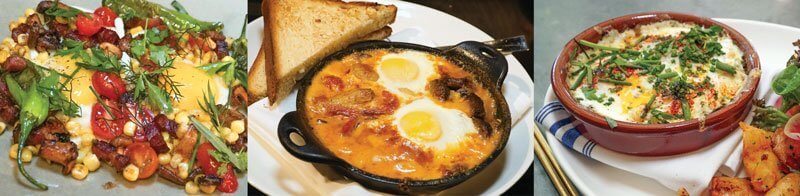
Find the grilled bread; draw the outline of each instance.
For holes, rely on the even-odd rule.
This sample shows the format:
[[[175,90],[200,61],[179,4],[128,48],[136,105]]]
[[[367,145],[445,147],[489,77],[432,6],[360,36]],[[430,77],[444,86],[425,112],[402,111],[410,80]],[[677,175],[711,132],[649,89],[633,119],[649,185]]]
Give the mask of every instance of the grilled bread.
[[[290,93],[296,83],[310,67],[326,56],[343,48],[352,43],[363,40],[383,39],[391,35],[391,29],[387,25],[394,22],[397,10],[396,6],[361,2],[348,2],[325,0],[266,0],[262,5],[262,11],[265,17],[265,39],[257,58],[249,74],[249,91],[254,101],[266,96],[271,104],[275,104]]]

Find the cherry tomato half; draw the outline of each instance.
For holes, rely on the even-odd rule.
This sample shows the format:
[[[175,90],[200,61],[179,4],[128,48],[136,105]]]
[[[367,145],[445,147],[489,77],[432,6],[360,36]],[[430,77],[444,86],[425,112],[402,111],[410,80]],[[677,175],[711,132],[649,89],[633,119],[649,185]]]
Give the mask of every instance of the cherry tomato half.
[[[114,26],[114,21],[117,17],[117,15],[114,11],[107,7],[103,6],[98,8],[94,11],[94,16],[100,24],[104,27],[110,27]]]
[[[206,142],[199,146],[197,153],[197,162],[204,173],[204,174],[209,175],[213,174],[219,176],[218,171],[221,163],[210,155],[210,151],[215,150],[215,149],[210,143]],[[235,172],[232,164],[224,164],[227,168],[227,172],[221,176],[222,180],[220,184],[217,188],[219,191],[227,193],[231,193],[236,191],[238,187],[238,182],[236,178]]]
[[[112,100],[118,100],[121,95],[126,92],[125,84],[121,78],[121,77],[116,74],[106,72],[98,71],[92,74],[92,85],[95,90],[102,96],[106,97]]]
[[[145,143],[136,142],[127,146],[125,150],[125,155],[130,158],[130,163],[139,168],[139,179],[144,179],[148,178],[154,174],[157,169],[159,165],[158,158],[155,150]]]
[[[95,103],[92,109],[91,121],[93,134],[99,139],[110,141],[114,139],[117,136],[123,133],[123,127],[127,120],[125,117],[123,112],[118,109],[117,104],[112,101],[104,100],[109,107],[110,112],[105,109],[101,103]]]
[[[89,16],[88,17],[82,14],[78,14],[77,18],[76,19],[76,24],[77,30],[79,35],[90,36],[94,35],[95,34],[100,30],[101,26],[101,25],[96,19]]]

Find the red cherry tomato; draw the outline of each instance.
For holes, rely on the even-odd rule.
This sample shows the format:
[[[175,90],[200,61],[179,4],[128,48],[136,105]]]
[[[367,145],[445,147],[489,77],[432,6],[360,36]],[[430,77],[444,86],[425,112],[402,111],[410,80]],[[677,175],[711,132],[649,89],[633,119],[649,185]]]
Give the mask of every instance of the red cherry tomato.
[[[232,164],[226,164],[227,168],[227,173],[225,173],[222,177],[222,181],[218,187],[216,188],[221,192],[228,193],[232,193],[236,191],[238,188],[238,183]]]
[[[800,113],[800,105],[796,105],[792,107],[786,111],[786,115],[788,116],[792,116],[798,113]]]
[[[118,100],[121,95],[126,92],[125,84],[121,78],[117,74],[99,71],[98,71],[93,74],[92,79],[92,85],[95,90],[102,96],[106,97],[112,100]]]
[[[114,139],[118,135],[122,134],[124,125],[127,121],[127,118],[125,118],[124,113],[118,109],[117,104],[111,101],[105,100],[107,106],[108,104],[110,112],[105,109],[101,103],[95,103],[92,109],[91,121],[93,134],[99,139],[110,141]]]
[[[148,178],[154,174],[157,169],[159,165],[158,158],[156,153],[154,149],[149,146],[148,144],[144,143],[135,142],[135,143],[128,145],[125,150],[125,155],[129,157],[132,164],[140,169],[138,179],[144,179]]]
[[[117,14],[112,10],[107,7],[103,6],[98,8],[94,11],[94,16],[100,24],[104,27],[109,27],[114,26],[114,21],[116,17],[117,19]]]
[[[76,24],[77,30],[79,35],[90,36],[94,35],[95,34],[100,30],[101,26],[101,25],[95,18],[84,16],[83,14],[79,14],[76,19]]]
[[[210,155],[210,151],[215,150],[215,148],[209,143],[207,142],[202,144],[198,147],[197,156],[197,162],[204,174],[209,175],[213,174],[219,176],[218,171],[221,163]],[[236,178],[235,172],[232,164],[226,164],[227,172],[221,176],[222,180],[221,184],[216,188],[222,192],[229,193],[235,192],[238,188],[238,182]]]

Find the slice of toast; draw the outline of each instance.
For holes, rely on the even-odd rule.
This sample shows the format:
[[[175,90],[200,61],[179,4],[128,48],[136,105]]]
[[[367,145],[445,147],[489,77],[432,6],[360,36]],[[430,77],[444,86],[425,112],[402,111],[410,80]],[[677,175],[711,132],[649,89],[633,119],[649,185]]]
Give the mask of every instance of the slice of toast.
[[[273,105],[289,94],[296,83],[310,67],[326,56],[364,38],[369,37],[371,32],[379,32],[375,35],[383,35],[387,30],[380,30],[394,21],[396,16],[397,8],[391,5],[381,5],[376,3],[356,2],[344,2],[336,0],[270,0],[265,2],[262,12],[267,14],[265,18],[267,35],[271,36],[272,66],[270,66],[270,57],[265,50],[265,73],[267,77],[266,94]]]
[[[263,43],[261,48],[258,52],[257,56],[248,74],[248,93],[252,102],[258,101],[267,96],[267,87],[271,81],[273,86],[277,80],[268,80],[266,69],[267,62],[266,55],[267,53],[271,54],[271,48],[267,48]],[[390,36],[393,31],[391,27],[386,26],[378,30],[370,33],[359,39],[357,41],[376,40],[383,40]],[[263,40],[265,44],[268,40]],[[271,66],[271,57],[269,63]],[[267,47],[271,47],[270,43]],[[267,101],[271,103],[274,101]],[[271,76],[274,73],[270,73]]]

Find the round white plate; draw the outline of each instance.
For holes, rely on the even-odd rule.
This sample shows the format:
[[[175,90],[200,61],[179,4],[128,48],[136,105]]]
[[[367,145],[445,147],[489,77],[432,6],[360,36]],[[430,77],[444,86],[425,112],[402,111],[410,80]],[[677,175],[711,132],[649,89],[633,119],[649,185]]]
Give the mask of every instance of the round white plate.
[[[675,191],[668,189],[652,179],[615,168],[586,157],[560,144],[558,140],[551,134],[545,135],[561,167],[577,188],[585,195],[675,195]],[[760,58],[762,73],[760,88],[767,87],[772,77],[784,67],[786,62],[791,56],[794,50],[792,43],[800,38],[800,29],[781,25],[756,21],[733,19],[714,19],[734,28],[748,39]],[[759,96],[764,96],[768,89],[759,89]],[[553,91],[548,89],[548,95]]]
[[[341,179],[341,175],[329,172],[327,167],[306,163],[288,154],[279,143],[276,138],[275,126],[284,113],[295,110],[296,91],[275,107],[268,107],[265,100],[258,101],[248,108],[249,129],[249,183],[269,195],[301,195],[318,194],[347,195],[380,194],[363,188],[352,181]],[[436,10],[415,4],[401,1],[380,0],[375,2],[383,4],[392,4],[398,7],[396,22],[391,25],[394,31],[389,40],[416,43],[431,46],[453,45],[466,40],[492,40],[493,38],[475,27],[457,18]],[[505,150],[494,162],[478,175],[463,183],[441,193],[449,195],[498,195],[506,191],[522,176],[533,161],[532,130],[534,125],[532,112],[527,112],[512,130],[510,138]],[[533,96],[533,82],[519,62],[513,56],[508,56],[509,68],[509,75],[506,80],[505,87],[511,85],[529,96]],[[249,24],[247,29],[249,58],[251,65],[260,47],[263,33],[263,19],[257,19]]]
[[[1,195],[38,195],[49,194],[80,195],[84,194],[97,195],[185,195],[184,188],[157,176],[135,182],[129,182],[105,163],[98,171],[92,172],[83,180],[75,180],[69,175],[62,175],[60,171],[61,167],[56,164],[48,164],[45,160],[36,158],[26,166],[27,171],[33,176],[49,186],[49,190],[45,192],[34,188],[17,170],[16,162],[8,158],[8,153],[11,142],[11,132],[0,134],[0,183]],[[246,9],[246,2],[242,0],[235,1],[205,1],[197,3],[201,1],[180,1],[192,16],[201,20],[222,22],[225,26],[224,32],[226,36],[238,38],[245,20],[245,15],[241,12]],[[11,35],[8,26],[9,22],[23,15],[25,9],[29,8],[34,9],[40,1],[22,0],[4,0],[1,4],[5,11],[0,14],[0,39]],[[102,0],[62,0],[63,3],[79,8],[95,8],[100,6]],[[234,195],[247,195],[246,175],[239,174],[239,186]],[[170,7],[171,0],[149,0],[158,3]],[[110,182],[116,184],[116,188],[110,189],[103,188],[103,183]]]

